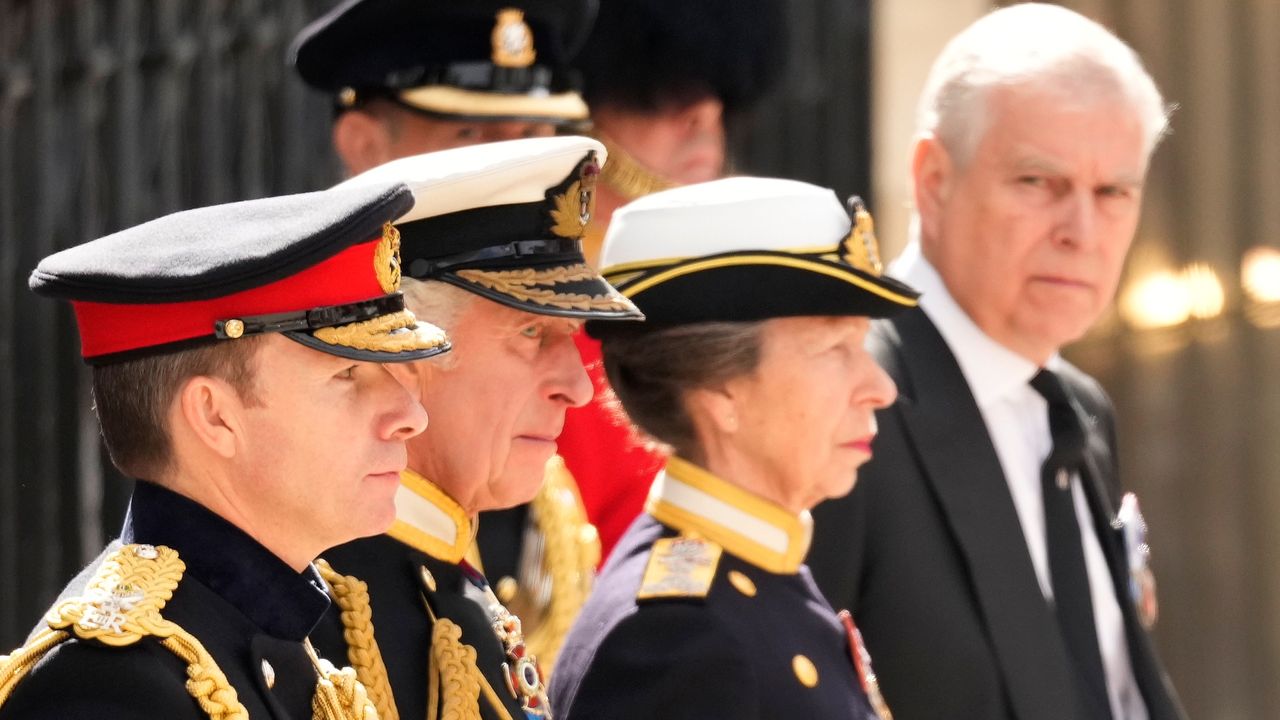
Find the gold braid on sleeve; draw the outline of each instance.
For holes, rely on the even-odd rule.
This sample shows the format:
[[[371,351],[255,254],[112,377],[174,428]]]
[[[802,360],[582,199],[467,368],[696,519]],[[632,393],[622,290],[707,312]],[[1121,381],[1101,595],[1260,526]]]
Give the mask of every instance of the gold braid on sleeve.
[[[341,611],[340,616],[344,631],[344,639],[347,645],[347,658],[360,682],[365,688],[381,720],[399,720],[393,693],[384,661],[376,640],[367,584],[354,577],[338,573],[324,559],[317,559],[315,566],[330,589],[335,602]]]

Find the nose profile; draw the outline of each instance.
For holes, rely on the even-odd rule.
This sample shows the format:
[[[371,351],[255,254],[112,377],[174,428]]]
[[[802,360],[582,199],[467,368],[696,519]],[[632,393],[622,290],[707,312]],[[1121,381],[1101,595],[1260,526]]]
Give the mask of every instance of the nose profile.
[[[576,346],[570,337],[566,336],[557,343],[556,351],[552,353],[547,364],[547,397],[553,401],[565,404],[570,407],[581,407],[591,400],[594,390],[591,380],[585,369]]]
[[[874,359],[868,356],[868,376],[864,385],[863,400],[876,409],[888,408],[896,399],[898,394],[896,385],[892,379]]]
[[[426,410],[414,395],[394,376],[383,367],[384,371],[378,379],[381,405],[384,409],[381,415],[380,436],[388,440],[406,440],[421,434],[428,426],[428,416]]]

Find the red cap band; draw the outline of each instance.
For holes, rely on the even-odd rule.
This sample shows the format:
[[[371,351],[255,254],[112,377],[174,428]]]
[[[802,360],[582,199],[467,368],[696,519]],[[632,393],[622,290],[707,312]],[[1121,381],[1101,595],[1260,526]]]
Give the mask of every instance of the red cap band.
[[[214,335],[216,321],[272,313],[304,311],[320,307],[361,302],[386,295],[375,272],[375,252],[380,240],[373,240],[347,249],[316,265],[272,283],[225,296],[206,300],[151,304],[125,304],[73,301],[81,338],[82,356],[86,359]]]

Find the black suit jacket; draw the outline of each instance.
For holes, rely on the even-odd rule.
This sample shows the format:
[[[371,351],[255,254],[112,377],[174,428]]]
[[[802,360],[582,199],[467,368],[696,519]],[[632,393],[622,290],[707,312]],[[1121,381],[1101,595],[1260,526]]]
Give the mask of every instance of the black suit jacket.
[[[923,311],[917,308],[875,326],[867,345],[899,387],[899,402],[880,414],[874,459],[861,469],[854,492],[815,509],[815,540],[808,560],[816,580],[835,606],[850,609],[863,633],[887,701],[897,719],[1083,720],[1075,709],[1066,651],[1054,616],[1042,594],[1002,468],[973,395],[952,353]],[[1069,365],[1060,373],[1089,434],[1088,457],[1082,479],[1123,613],[1134,671],[1152,720],[1176,720],[1184,717],[1145,631],[1140,626],[1127,589],[1128,570],[1120,531],[1111,526],[1119,498],[1112,407],[1098,383]]]

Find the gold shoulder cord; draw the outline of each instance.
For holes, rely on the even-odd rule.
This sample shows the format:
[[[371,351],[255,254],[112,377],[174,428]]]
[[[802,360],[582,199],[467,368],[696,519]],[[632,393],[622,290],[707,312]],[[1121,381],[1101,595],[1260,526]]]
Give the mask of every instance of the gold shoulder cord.
[[[608,160],[601,169],[601,181],[605,183],[628,201],[650,194],[675,187],[675,183],[662,177],[648,169],[616,143],[600,132],[596,132],[595,136],[606,148]]]
[[[127,545],[110,555],[104,562],[82,596],[62,602],[47,617],[48,628],[11,655],[0,657],[0,706],[4,703],[18,683],[40,659],[59,644],[73,637],[97,642],[110,647],[125,647],[149,636],[161,639],[161,644],[187,663],[186,689],[211,720],[248,720],[248,714],[225,675],[200,642],[179,626],[163,618],[160,612],[178,585],[185,568],[176,551],[163,546]]]
[[[335,602],[341,611],[340,617],[344,628],[344,639],[348,648],[347,658],[374,705],[381,720],[400,720],[386,669],[375,635],[367,584],[354,577],[337,573],[324,559],[319,559],[314,563],[325,582],[330,586]]]
[[[533,522],[542,539],[542,560],[522,558],[522,566],[533,565],[531,569],[523,567],[521,575],[544,575],[548,584],[549,598],[544,607],[538,608],[533,597],[522,598],[533,606],[530,613],[536,620],[526,634],[526,643],[533,654],[540,659],[544,670],[553,666],[564,639],[590,593],[601,551],[599,537],[595,527],[589,523],[574,479],[560,456],[554,456],[547,464],[543,485],[532,503]],[[522,578],[522,585],[528,590],[543,584],[537,581],[544,578]]]
[[[461,627],[447,618],[438,618],[424,597],[424,607],[433,624],[429,666],[427,717],[445,720],[480,720],[479,696],[482,692],[500,720],[513,720],[501,699],[476,665],[477,655],[475,649],[461,641]]]
[[[318,676],[317,686],[312,705],[313,713],[313,720],[379,720],[378,712],[368,697],[366,690],[357,678],[356,672],[350,666],[339,669],[323,658],[319,658],[309,640],[305,640],[304,645]]]
[[[455,720],[480,720],[479,697],[482,692],[501,720],[512,720],[503,703],[476,666],[476,650],[461,641],[461,628],[447,618],[438,618],[424,600],[427,612],[433,623],[429,670],[427,717]],[[340,615],[354,679],[366,689],[369,702],[376,710],[375,718],[398,720],[398,713],[383,658],[377,644],[371,614],[367,584],[351,576],[342,575],[323,560],[317,560],[316,567],[332,590],[335,602],[342,611]],[[329,715],[329,718],[358,718],[362,716]],[[329,663],[316,657],[318,668]],[[317,706],[322,700],[317,692]]]

